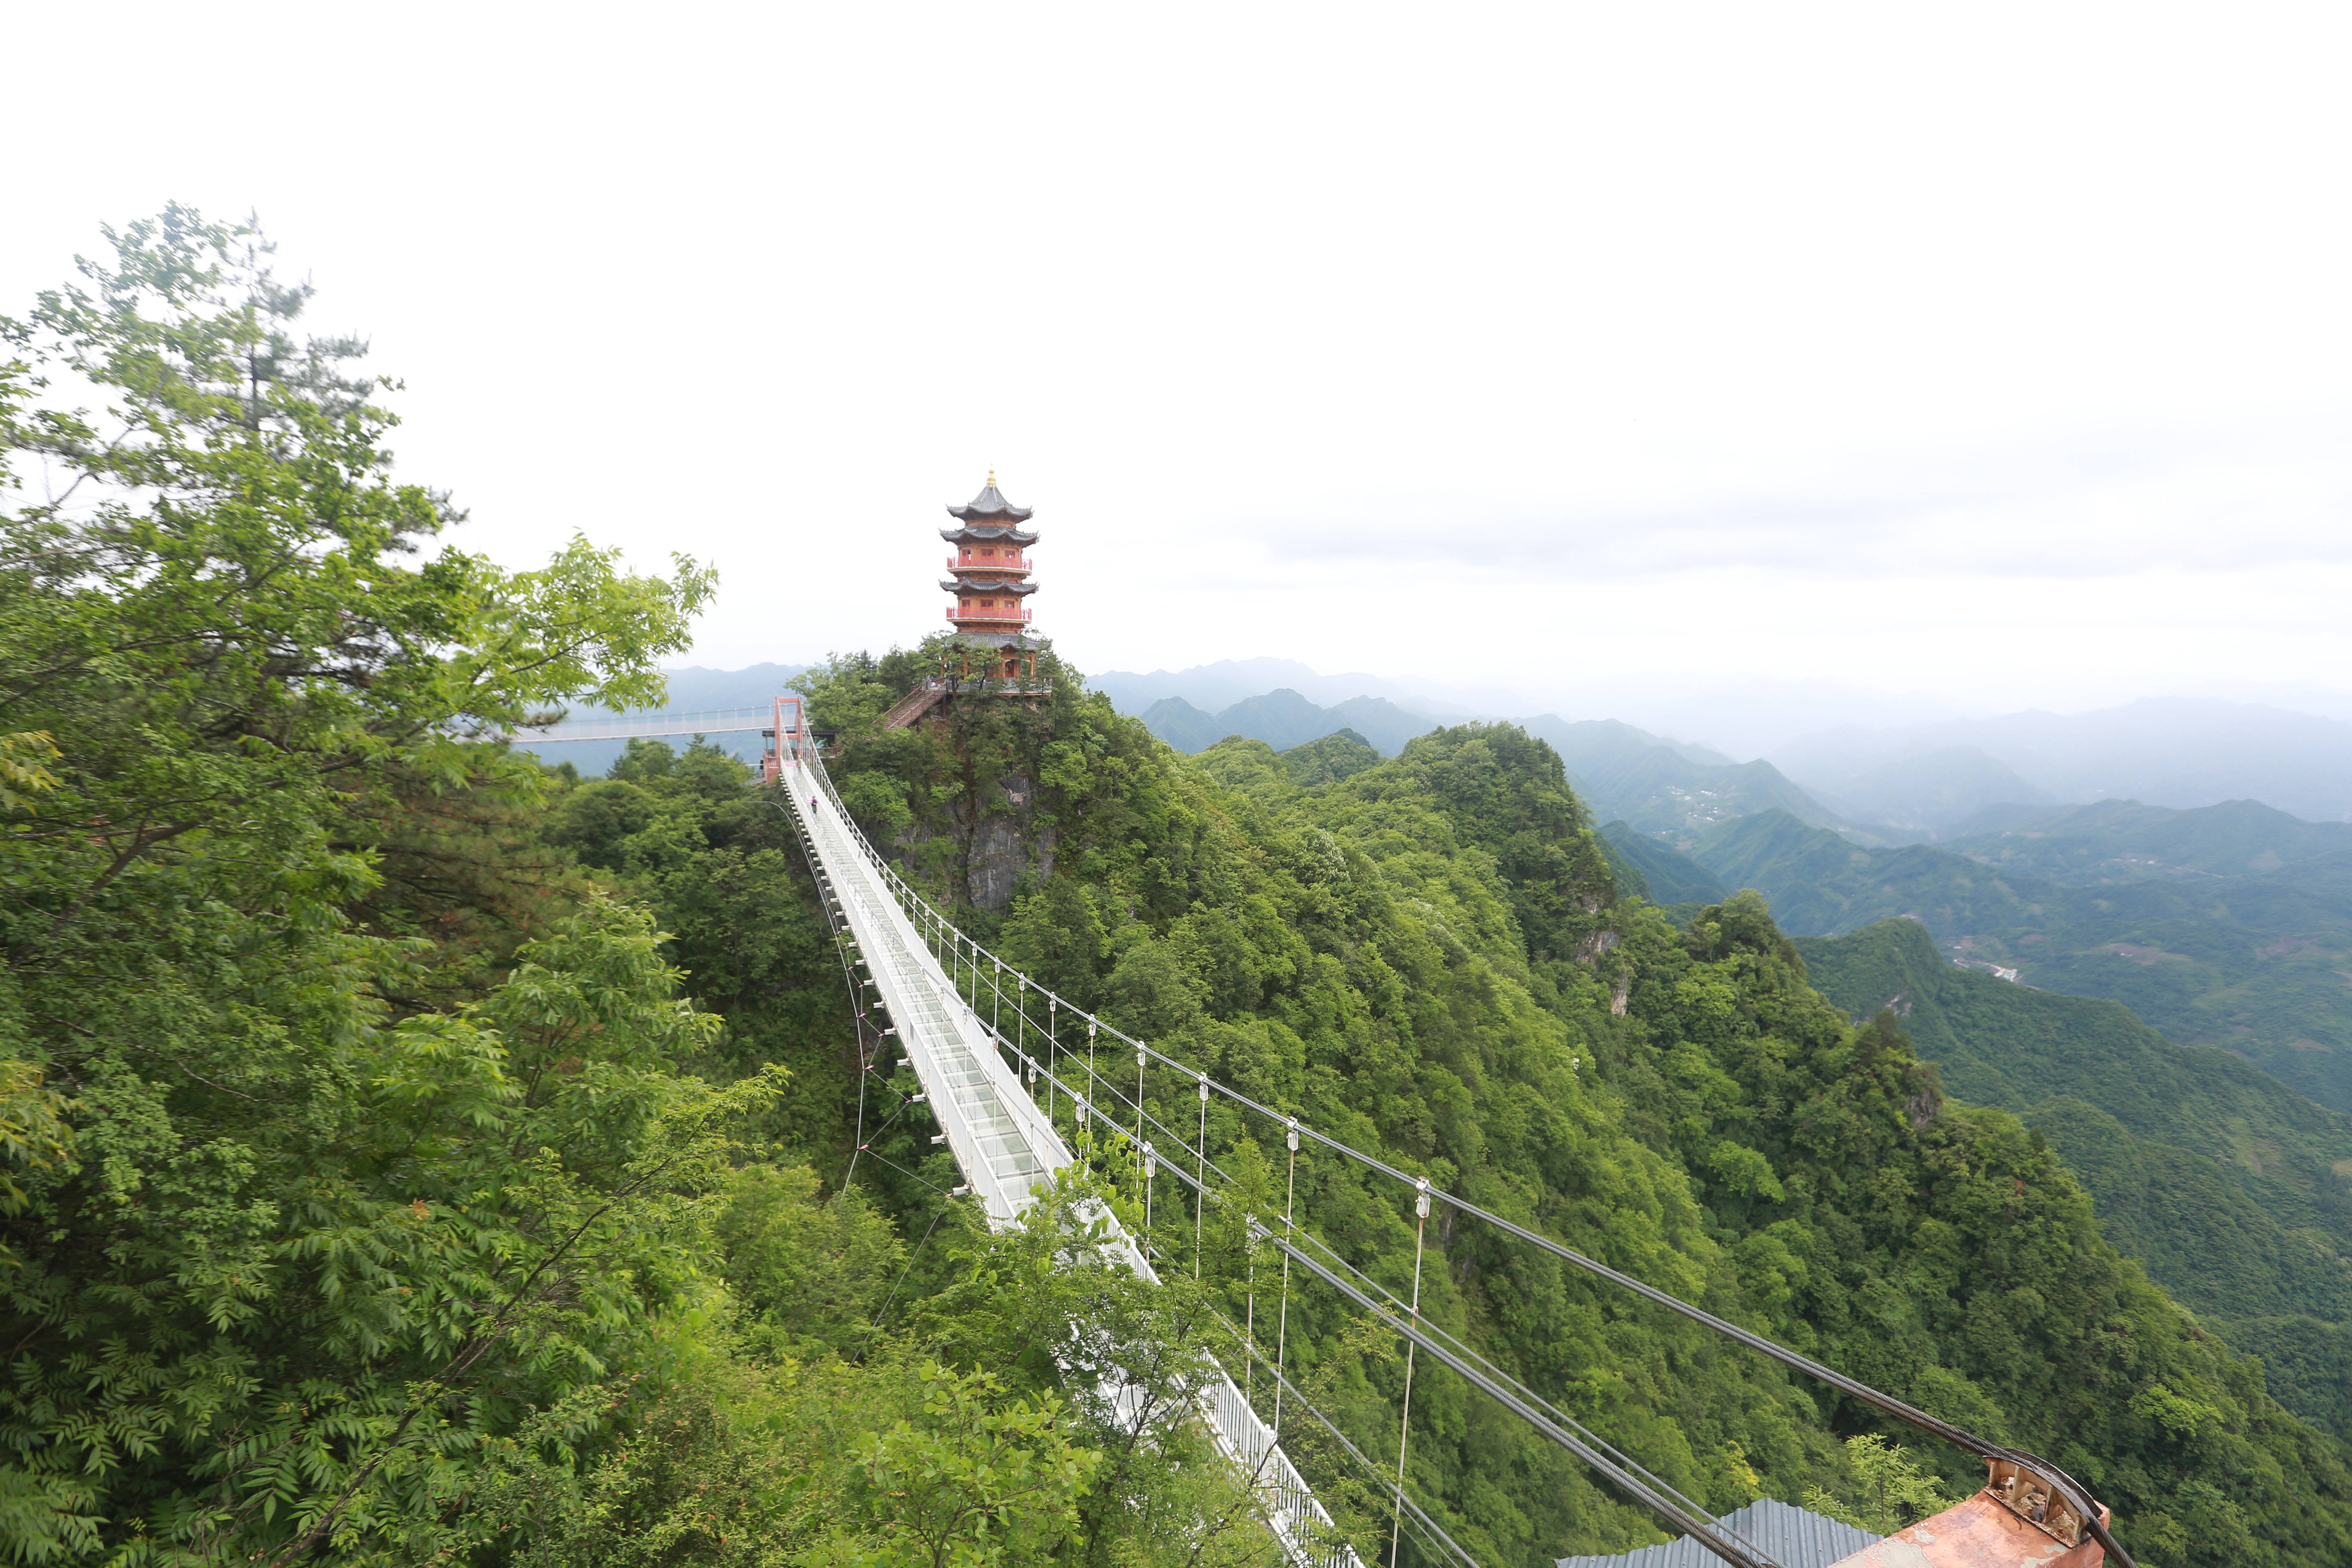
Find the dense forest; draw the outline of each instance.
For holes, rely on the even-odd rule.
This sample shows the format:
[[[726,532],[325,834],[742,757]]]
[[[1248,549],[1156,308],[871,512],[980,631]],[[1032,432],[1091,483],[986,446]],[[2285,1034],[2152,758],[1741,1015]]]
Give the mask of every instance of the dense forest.
[[[842,965],[784,814],[741,764],[708,747],[637,743],[600,779],[541,766],[503,738],[574,700],[647,705],[715,584],[693,561],[646,577],[582,541],[526,573],[454,549],[448,501],[394,475],[388,415],[354,343],[295,336],[309,290],[273,279],[257,237],[171,210],[13,324],[0,409],[12,482],[0,565],[0,1546],[12,1563],[907,1563],[1273,1564],[1242,1481],[1181,1417],[1137,1421],[1056,1352],[1077,1341],[1147,1412],[1174,1412],[1201,1354],[1236,1355],[1232,1327],[1266,1272],[1231,1203],[1202,1215],[1202,1268],[1148,1287],[1108,1264],[1084,1216],[1097,1195],[1134,1218],[1130,1172],[1107,1157],[1005,1234],[978,1224],[905,1080],[859,1073]],[[834,657],[803,684],[843,801],[929,896],[1040,983],[1288,1114],[1981,1433],[2049,1454],[2115,1507],[2121,1538],[2157,1567],[2352,1562],[2352,1477],[2338,1444],[2276,1404],[2263,1373],[2117,1253],[2053,1142],[2008,1110],[1953,1100],[1891,1012],[1853,1022],[1752,892],[1666,917],[1596,836],[1552,749],[1508,725],[1440,730],[1386,759],[1348,733],[1283,752],[1246,741],[1181,757],[1045,654],[1046,694],[950,701],[913,730],[877,721],[938,653]],[[1770,1494],[1889,1528],[1977,1484],[1972,1465],[1467,1220],[1432,1226],[1423,1312],[1717,1511]],[[1524,1565],[1661,1539],[1651,1522],[1457,1379],[1423,1363],[1414,1387],[1412,1491],[1480,1562]],[[1301,1283],[1288,1298],[1291,1375],[1359,1447],[1393,1443],[1404,1368],[1396,1345],[1340,1300]],[[1412,1278],[1410,1204],[1353,1165],[1317,1156],[1297,1174],[1305,1223],[1387,1284]],[[1299,1425],[1297,1455],[1370,1562],[1387,1555],[1387,1514],[1337,1444]],[[1270,1194],[1280,1146],[1218,1107],[1209,1134],[1218,1163]],[[1162,1248],[1189,1246],[1190,1215],[1160,1211]]]
[[[2352,1426],[2352,1119],[2299,1096],[2230,1052],[2168,1041],[2117,1003],[2037,990],[1946,963],[1917,921],[1889,921],[1839,938],[1801,938],[1798,944],[1819,987],[1854,1016],[1891,1005],[1952,1088],[1969,1099],[2012,1110],[2048,1137],[2094,1198],[2107,1236],[2230,1342],[2263,1358],[2271,1391],[2293,1410],[2341,1436]]]

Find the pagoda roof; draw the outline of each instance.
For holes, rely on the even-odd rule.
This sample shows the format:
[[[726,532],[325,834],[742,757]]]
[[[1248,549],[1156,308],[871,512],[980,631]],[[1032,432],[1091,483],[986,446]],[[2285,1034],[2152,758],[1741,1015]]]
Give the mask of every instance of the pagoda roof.
[[[1014,526],[982,524],[940,531],[942,538],[950,542],[1013,543],[1024,547],[1034,543],[1038,536],[1034,531],[1022,530]]]
[[[994,593],[1023,595],[1037,592],[1037,584],[1010,579],[944,579],[940,585],[943,591],[953,593]]]
[[[985,487],[970,503],[960,507],[950,503],[946,510],[965,523],[996,522],[1011,523],[1027,521],[1033,514],[1033,509],[1016,507],[1011,504],[998,489],[992,471]]]

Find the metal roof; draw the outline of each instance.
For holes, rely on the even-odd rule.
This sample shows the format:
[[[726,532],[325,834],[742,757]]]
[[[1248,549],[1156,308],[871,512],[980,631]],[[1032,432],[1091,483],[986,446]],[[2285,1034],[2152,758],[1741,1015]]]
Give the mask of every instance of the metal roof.
[[[1826,1568],[1881,1540],[1877,1535],[1776,1500],[1764,1499],[1719,1518],[1717,1523],[1746,1539],[1782,1568]],[[1723,1568],[1721,1560],[1694,1539],[1688,1537],[1613,1556],[1580,1555],[1558,1560],[1558,1568]]]

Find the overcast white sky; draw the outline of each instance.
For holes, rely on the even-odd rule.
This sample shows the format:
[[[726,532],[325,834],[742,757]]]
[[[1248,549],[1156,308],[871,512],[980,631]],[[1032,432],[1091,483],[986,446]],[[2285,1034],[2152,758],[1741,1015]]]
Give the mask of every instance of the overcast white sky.
[[[1991,710],[2273,683],[2352,689],[2352,106],[2342,5],[2065,5],[445,6],[17,7],[1,69],[19,156],[0,235],[0,310],[18,313],[98,232],[177,197],[225,216],[255,208],[320,291],[316,324],[371,334],[379,370],[405,377],[403,465],[473,509],[462,542],[520,565],[579,530],[656,565],[674,548],[718,562],[725,586],[693,661],[725,667],[915,639],[940,624],[941,503],[969,498],[991,466],[1041,528],[1038,623],[1081,668],[1147,669],[1254,655],[1522,689],[1825,678]]]

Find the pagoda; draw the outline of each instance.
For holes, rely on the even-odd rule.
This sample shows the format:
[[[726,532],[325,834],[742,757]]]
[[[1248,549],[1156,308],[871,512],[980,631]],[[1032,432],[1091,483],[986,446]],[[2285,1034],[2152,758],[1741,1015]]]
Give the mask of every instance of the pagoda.
[[[946,563],[952,576],[940,584],[942,590],[956,596],[945,614],[962,639],[1010,649],[1022,647],[1032,615],[1024,602],[1037,588],[1028,578],[1033,566],[1024,552],[1038,536],[1022,527],[1033,515],[1032,509],[1013,506],[998,489],[992,469],[984,489],[968,505],[946,507],[959,525],[940,532],[954,550]]]

